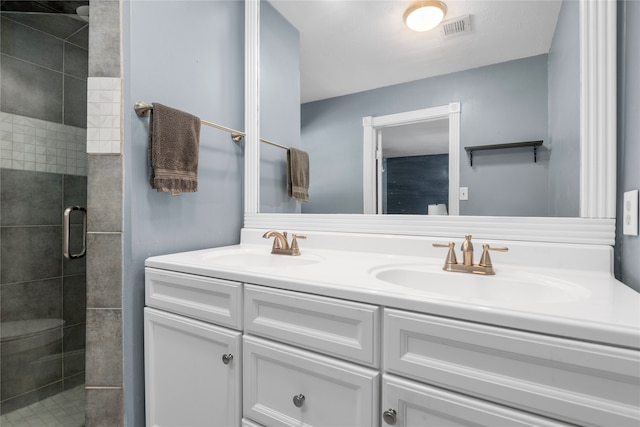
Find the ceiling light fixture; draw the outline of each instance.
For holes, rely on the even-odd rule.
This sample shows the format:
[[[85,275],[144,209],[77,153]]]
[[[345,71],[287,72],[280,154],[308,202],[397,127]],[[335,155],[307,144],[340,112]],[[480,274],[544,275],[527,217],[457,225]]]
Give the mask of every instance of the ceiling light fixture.
[[[405,12],[403,18],[406,25],[412,30],[420,32],[431,30],[437,26],[443,19],[447,11],[447,7],[444,2],[438,1],[431,0],[427,1],[415,1]]]

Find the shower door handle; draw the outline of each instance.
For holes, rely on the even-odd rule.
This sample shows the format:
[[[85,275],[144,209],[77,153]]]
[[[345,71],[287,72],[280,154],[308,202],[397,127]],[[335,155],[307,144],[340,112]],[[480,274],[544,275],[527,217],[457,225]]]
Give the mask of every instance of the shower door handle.
[[[87,216],[87,212],[86,208],[79,206],[71,206],[65,209],[63,217],[63,223],[64,227],[63,234],[63,252],[65,257],[69,259],[75,259],[83,257],[86,253]],[[76,254],[71,254],[70,251],[71,216],[71,212],[76,210],[82,212],[83,218],[82,247],[81,253]]]

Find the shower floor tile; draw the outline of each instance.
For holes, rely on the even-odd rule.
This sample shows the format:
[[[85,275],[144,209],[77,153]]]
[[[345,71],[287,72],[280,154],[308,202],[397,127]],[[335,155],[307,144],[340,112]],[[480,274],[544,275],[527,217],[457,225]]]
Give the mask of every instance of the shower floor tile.
[[[85,413],[85,393],[84,384],[55,395],[18,410],[0,416],[0,426],[5,427],[80,427],[84,426]]]

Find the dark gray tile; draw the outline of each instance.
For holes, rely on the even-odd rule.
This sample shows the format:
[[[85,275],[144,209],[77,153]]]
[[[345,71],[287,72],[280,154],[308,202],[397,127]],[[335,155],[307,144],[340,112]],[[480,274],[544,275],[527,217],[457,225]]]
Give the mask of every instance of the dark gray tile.
[[[82,375],[81,382],[84,383],[85,368],[85,353],[84,349],[81,349],[70,352],[65,352],[63,355],[63,377],[65,380],[65,389],[69,388],[66,382],[68,378],[78,376],[79,374]]]
[[[3,5],[3,14],[5,18],[23,25],[40,31],[56,37],[60,39],[65,39],[83,28],[87,28],[88,24],[82,21],[75,19],[70,16],[59,14],[26,14],[6,11],[5,5]],[[31,1],[17,1],[20,3],[35,4]],[[65,0],[54,2],[57,3],[73,3]],[[48,4],[54,3],[50,1],[44,2]],[[71,13],[76,13],[74,8]]]
[[[118,0],[94,0],[91,4],[91,13],[90,18],[91,36],[89,40],[89,77],[121,77],[120,67],[120,5]]]
[[[82,128],[86,128],[87,118],[87,83],[86,79],[81,79],[69,76],[64,76],[64,124]]]
[[[87,272],[87,306],[90,308],[121,308],[122,286],[122,242],[121,234],[100,234],[88,233]]]
[[[85,324],[80,324],[63,328],[63,354],[72,353],[79,350],[84,350],[85,346]]]
[[[123,390],[121,388],[115,389],[94,389],[88,388],[86,391],[86,404],[85,427],[120,427],[124,426]]]
[[[64,206],[67,207],[76,205],[81,206],[86,208],[87,198],[87,176],[67,175],[63,175],[63,193]],[[71,221],[77,223],[80,221]]]
[[[64,43],[64,73],[82,79],[86,79],[88,75],[88,50],[69,43]]]
[[[0,322],[36,319],[62,319],[63,314],[61,305],[62,295],[62,279],[58,278],[46,280],[21,283],[0,285]]]
[[[87,177],[78,175],[63,175],[63,183],[62,187],[63,199],[62,205],[64,209],[74,206],[79,206],[87,209]],[[76,210],[71,213],[71,224],[82,224],[84,214],[83,216],[82,211]]]
[[[82,374],[82,379],[81,383],[84,383],[85,365],[84,358],[85,360],[85,354],[84,350],[78,350],[68,353],[64,353],[62,357],[63,365],[63,377],[65,381],[65,389],[68,388],[67,378],[75,377]],[[73,382],[77,385],[77,380]],[[81,378],[76,378],[79,380]]]
[[[78,275],[76,276],[67,276],[63,278],[62,302],[63,306],[63,318],[65,321],[65,325],[70,326],[80,324],[84,324],[86,321],[86,275]]]
[[[0,348],[0,367],[2,374],[0,381],[0,393],[3,399],[14,397],[45,386],[50,383],[62,380],[62,359],[61,355],[62,345],[62,337],[60,327],[50,331],[41,333],[24,338],[3,342]]]
[[[81,47],[88,50],[89,46],[89,29],[88,25],[87,25],[65,40],[70,43],[72,43]],[[88,51],[87,54],[88,56]]]
[[[88,155],[88,171],[89,171],[87,188],[88,200],[88,230],[92,232],[111,232],[122,231],[122,157],[118,155]]]
[[[64,378],[76,375],[85,371],[85,325],[75,325],[77,326],[65,327],[63,331],[63,374]]]
[[[63,390],[61,380],[38,389],[10,399],[4,400],[4,396],[1,404],[0,405],[0,414],[5,414],[27,406],[34,403],[59,393]]]
[[[2,87],[2,96],[0,100],[1,111],[58,123],[62,123],[62,99],[63,77],[62,73],[57,72],[12,58],[3,54],[0,61],[0,87]]]
[[[54,12],[66,14],[73,14],[79,6],[90,4],[89,0],[31,0],[2,0],[2,7],[3,11],[37,12]]]
[[[81,372],[64,378],[63,381],[64,385],[63,383],[64,390],[68,390],[84,384],[85,382],[85,375],[84,371]]]
[[[2,226],[26,225],[60,225],[62,221],[62,175],[50,173],[5,169],[1,169],[0,174],[0,221]]]
[[[62,273],[62,226],[39,226],[37,227],[0,227],[0,260],[1,264],[0,279],[1,284],[29,281],[48,278],[60,277]]]
[[[8,19],[2,18],[0,28],[1,34],[1,38],[0,42],[3,54],[57,71],[62,71],[63,67],[63,44],[62,40],[31,28],[14,22]]]
[[[122,370],[123,364],[122,355],[122,314],[120,309],[87,309],[86,354],[86,385],[91,386],[122,386]]]

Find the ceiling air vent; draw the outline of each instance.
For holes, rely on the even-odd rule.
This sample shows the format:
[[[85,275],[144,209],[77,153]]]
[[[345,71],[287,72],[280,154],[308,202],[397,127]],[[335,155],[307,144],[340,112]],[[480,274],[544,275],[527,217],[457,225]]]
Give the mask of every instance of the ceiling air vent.
[[[440,33],[442,38],[445,38],[466,33],[471,31],[470,15],[466,15],[448,20],[442,22],[441,27]]]

